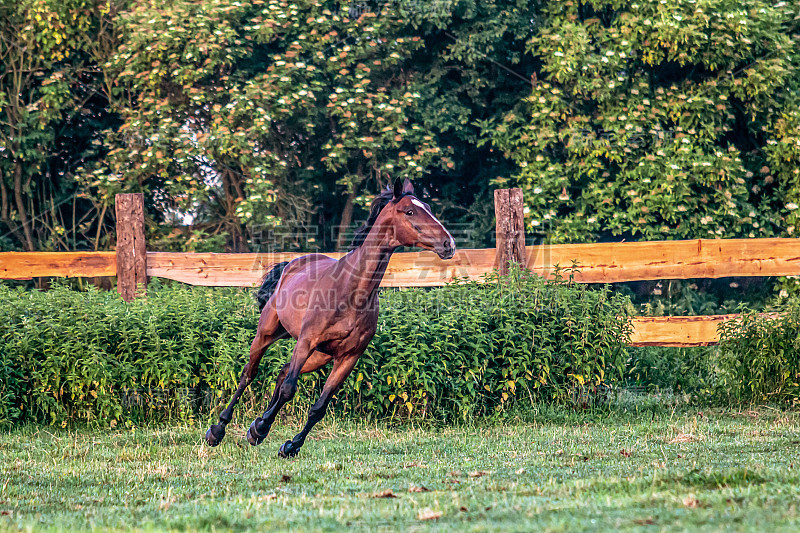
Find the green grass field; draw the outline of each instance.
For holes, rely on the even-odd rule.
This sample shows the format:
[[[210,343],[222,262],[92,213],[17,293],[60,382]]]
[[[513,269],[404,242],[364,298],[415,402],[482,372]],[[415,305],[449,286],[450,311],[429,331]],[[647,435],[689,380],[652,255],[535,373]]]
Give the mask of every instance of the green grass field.
[[[231,427],[223,445],[211,450],[201,442],[206,426],[73,431],[42,427],[27,427],[0,434],[0,530],[248,530],[446,530],[475,531],[686,530],[797,531],[800,526],[800,413],[762,410],[743,413],[727,412],[642,415],[569,415],[533,423],[513,422],[467,427],[359,425],[332,419],[323,422],[296,459],[286,461],[276,457],[277,447],[299,427],[299,420],[278,425],[262,446],[251,448],[242,437],[244,427]]]

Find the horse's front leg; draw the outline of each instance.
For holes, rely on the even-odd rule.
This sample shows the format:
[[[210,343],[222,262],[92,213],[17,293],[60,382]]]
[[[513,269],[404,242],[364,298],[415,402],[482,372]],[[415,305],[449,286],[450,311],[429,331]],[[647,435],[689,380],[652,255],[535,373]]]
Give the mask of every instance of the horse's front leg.
[[[332,371],[326,381],[319,399],[312,406],[309,411],[307,422],[300,433],[299,433],[291,440],[287,441],[280,447],[279,454],[280,457],[286,458],[295,456],[303,445],[308,434],[311,430],[325,415],[329,403],[332,397],[352,371],[360,355],[352,355],[339,359],[335,359]]]
[[[205,436],[208,446],[217,446],[225,436],[225,427],[232,419],[234,407],[245,390],[254,379],[257,373],[262,357],[269,346],[277,340],[284,338],[289,335],[278,321],[277,314],[265,312],[260,319],[259,329],[250,349],[250,356],[248,364],[244,367],[238,387],[226,408],[219,414],[219,423],[211,426]]]
[[[249,443],[254,446],[260,444],[268,434],[276,416],[282,407],[292,399],[296,392],[299,375],[315,348],[307,339],[302,337],[298,340],[288,367],[285,372],[285,376],[279,376],[273,397],[263,415],[255,419],[248,430],[246,436]]]

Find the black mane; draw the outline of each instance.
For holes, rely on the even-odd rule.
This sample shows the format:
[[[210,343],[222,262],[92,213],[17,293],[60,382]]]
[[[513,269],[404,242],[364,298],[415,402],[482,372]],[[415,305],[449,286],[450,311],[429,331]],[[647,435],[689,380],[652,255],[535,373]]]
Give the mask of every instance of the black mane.
[[[373,201],[370,208],[370,212],[367,221],[356,231],[349,250],[353,250],[361,246],[378,217],[384,207],[393,201],[393,192],[389,187],[380,193]],[[404,193],[400,198],[407,195],[412,193]]]

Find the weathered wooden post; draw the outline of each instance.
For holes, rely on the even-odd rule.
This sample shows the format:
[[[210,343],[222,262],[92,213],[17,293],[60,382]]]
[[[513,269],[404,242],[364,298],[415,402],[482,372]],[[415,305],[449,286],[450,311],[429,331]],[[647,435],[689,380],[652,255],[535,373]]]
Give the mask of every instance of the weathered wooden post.
[[[496,247],[495,266],[501,274],[507,274],[509,270],[509,262],[515,262],[523,266],[526,266],[526,259],[523,208],[523,199],[522,190],[518,188],[511,189],[498,189],[494,191],[494,198],[496,218]]]
[[[117,194],[115,199],[117,243],[116,250],[117,274],[117,283],[118,291],[125,301],[132,301],[137,296],[137,287],[142,284],[144,294],[147,282],[146,271],[146,246],[144,228],[144,209],[143,194],[138,193],[132,194]]]

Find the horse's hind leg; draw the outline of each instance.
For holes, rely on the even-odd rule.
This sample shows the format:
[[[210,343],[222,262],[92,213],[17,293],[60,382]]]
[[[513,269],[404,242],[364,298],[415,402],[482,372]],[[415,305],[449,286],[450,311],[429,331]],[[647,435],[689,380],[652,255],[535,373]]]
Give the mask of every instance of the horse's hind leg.
[[[308,434],[311,430],[325,415],[327,408],[332,396],[339,388],[352,371],[359,356],[352,356],[335,360],[333,369],[326,381],[319,399],[312,406],[309,411],[307,422],[302,431],[295,436],[292,440],[286,442],[280,447],[279,454],[280,457],[286,458],[295,456],[303,445]]]
[[[332,357],[329,355],[318,351],[314,351],[302,367],[300,373],[303,374],[315,371],[322,367],[331,361]],[[280,388],[286,377],[289,367],[289,363],[286,363],[279,372],[276,378],[275,388],[267,407],[267,409],[271,408],[278,400]]]
[[[313,351],[301,368],[300,374],[312,372],[322,367],[332,360],[330,355],[317,351]],[[290,363],[286,363],[282,368],[277,377],[274,391],[263,418],[266,418],[267,414],[280,401],[282,386],[287,376],[290,367]],[[250,429],[246,436],[251,445],[258,445],[264,440],[269,430],[270,426],[265,428],[266,432],[256,437]]]
[[[206,434],[206,442],[211,446],[217,446],[225,436],[225,426],[231,421],[234,407],[244,391],[256,376],[260,362],[267,348],[277,340],[287,337],[288,334],[281,324],[274,309],[268,306],[260,317],[257,332],[250,349],[250,360],[245,366],[238,387],[229,404],[220,414],[219,423],[211,426]]]

